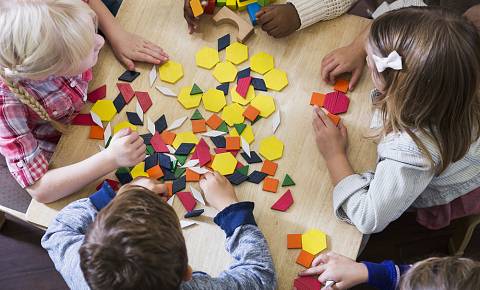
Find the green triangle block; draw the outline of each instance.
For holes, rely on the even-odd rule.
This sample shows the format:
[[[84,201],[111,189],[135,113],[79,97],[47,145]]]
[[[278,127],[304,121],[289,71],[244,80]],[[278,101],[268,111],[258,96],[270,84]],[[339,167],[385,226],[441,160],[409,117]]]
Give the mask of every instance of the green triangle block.
[[[228,133],[229,132],[228,127],[226,123],[227,122],[222,122],[222,124],[215,130],[224,132]]]
[[[153,155],[155,153],[152,145],[147,145],[146,148],[146,154],[151,155]]]
[[[241,168],[236,170],[238,172],[246,176],[247,174],[248,176],[249,166],[250,165],[246,165],[242,167]]]
[[[176,178],[180,178],[185,172],[186,170],[185,168],[177,167],[174,173],[174,174]]]
[[[296,184],[295,183],[292,179],[287,173],[282,183],[282,187],[292,186]]]
[[[118,168],[116,172],[120,174],[125,173],[130,173],[130,170],[128,168],[124,167],[119,167],[121,168]]]
[[[204,119],[202,115],[198,109],[196,109],[194,113],[191,117],[190,120],[202,120]]]
[[[196,84],[195,83],[192,87],[190,94],[190,95],[194,95],[203,93],[203,92],[200,87]]]
[[[242,134],[242,133],[246,127],[246,124],[242,123],[238,124],[235,124],[234,126],[236,130],[239,135]]]
[[[256,119],[253,121],[251,121],[251,125],[252,125],[259,121],[262,117],[259,115],[258,115]]]
[[[175,156],[177,160],[180,165],[184,165],[188,156],[177,155],[173,155]]]

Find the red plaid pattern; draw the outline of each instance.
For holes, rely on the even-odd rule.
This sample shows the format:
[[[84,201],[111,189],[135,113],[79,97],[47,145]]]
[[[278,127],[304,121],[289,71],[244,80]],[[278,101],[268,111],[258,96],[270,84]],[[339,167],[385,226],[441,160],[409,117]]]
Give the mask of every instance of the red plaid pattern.
[[[50,159],[60,138],[60,133],[53,128],[49,123],[44,121],[32,110],[27,106],[20,102],[17,98],[0,79],[0,153],[5,156],[10,171],[22,187],[27,187],[33,184],[47,172]],[[51,77],[44,81],[23,80],[18,83],[36,98],[47,111],[51,118],[62,123],[67,124],[79,113],[85,102],[89,82],[92,78],[92,73],[90,68],[83,74],[73,77]]]

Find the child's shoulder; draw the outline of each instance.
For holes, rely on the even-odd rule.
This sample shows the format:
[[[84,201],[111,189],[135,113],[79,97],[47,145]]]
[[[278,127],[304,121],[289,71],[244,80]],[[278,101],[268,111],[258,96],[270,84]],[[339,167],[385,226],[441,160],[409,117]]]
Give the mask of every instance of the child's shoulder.
[[[423,159],[425,156],[421,148],[417,144],[410,134],[406,132],[393,132],[384,136],[381,140],[378,146],[378,156],[393,154],[407,156],[410,158],[419,158]],[[412,132],[417,138],[425,147],[428,151],[432,157],[435,164],[441,160],[441,156],[440,152],[438,148],[432,140],[424,133],[417,131]]]

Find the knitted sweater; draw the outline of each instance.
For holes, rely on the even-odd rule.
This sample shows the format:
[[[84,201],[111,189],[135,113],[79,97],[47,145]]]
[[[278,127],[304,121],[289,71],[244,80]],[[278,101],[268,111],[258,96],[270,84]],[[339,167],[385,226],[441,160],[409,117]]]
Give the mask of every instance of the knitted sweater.
[[[301,21],[301,25],[300,29],[307,27],[315,23],[320,21],[332,19],[338,17],[343,14],[347,12],[350,7],[357,1],[355,0],[290,0],[288,2],[294,5],[297,11]]]
[[[215,217],[214,222],[226,232],[226,250],[231,254],[233,263],[217,277],[212,277],[203,272],[194,272],[191,280],[181,284],[179,290],[208,289],[228,290],[235,289],[275,289],[277,285],[275,271],[266,240],[256,224],[253,214],[253,202],[240,202],[227,207]],[[56,267],[71,290],[86,290],[90,289],[85,280],[80,267],[80,257],[78,251],[83,242],[86,231],[95,218],[98,212],[114,198],[115,194],[106,181],[101,189],[89,198],[81,199],[72,203],[63,209],[49,226],[41,241],[42,245],[48,252]]]

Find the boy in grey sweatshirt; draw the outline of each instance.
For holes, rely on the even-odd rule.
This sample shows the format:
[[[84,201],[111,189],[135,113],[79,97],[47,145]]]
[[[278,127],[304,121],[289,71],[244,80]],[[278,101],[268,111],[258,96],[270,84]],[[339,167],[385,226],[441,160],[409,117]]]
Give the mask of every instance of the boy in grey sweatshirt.
[[[123,186],[116,195],[107,182],[89,198],[81,199],[65,207],[52,222],[42,240],[42,245],[48,252],[56,267],[71,289],[226,289],[276,289],[276,278],[273,264],[265,238],[257,226],[253,214],[254,203],[248,202],[239,202],[232,187],[226,178],[216,173],[207,173],[200,183],[208,203],[220,211],[213,221],[226,232],[226,249],[235,261],[230,267],[215,278],[203,272],[193,272],[188,263],[187,251],[177,215],[171,207],[163,201],[160,195],[166,192],[166,186],[150,179],[142,178]]]

